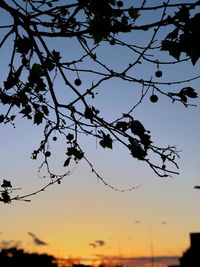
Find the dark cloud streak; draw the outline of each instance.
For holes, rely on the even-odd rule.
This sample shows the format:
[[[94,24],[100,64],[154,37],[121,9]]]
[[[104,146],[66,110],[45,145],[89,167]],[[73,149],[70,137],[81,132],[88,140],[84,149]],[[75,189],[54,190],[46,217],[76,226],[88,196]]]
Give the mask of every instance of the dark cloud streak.
[[[93,248],[101,247],[105,245],[107,243],[103,240],[96,240],[94,241],[89,243],[89,247],[90,246]]]
[[[34,244],[39,246],[44,245],[48,245],[48,244],[37,237],[34,233],[28,232],[28,235],[31,236],[34,243]]]

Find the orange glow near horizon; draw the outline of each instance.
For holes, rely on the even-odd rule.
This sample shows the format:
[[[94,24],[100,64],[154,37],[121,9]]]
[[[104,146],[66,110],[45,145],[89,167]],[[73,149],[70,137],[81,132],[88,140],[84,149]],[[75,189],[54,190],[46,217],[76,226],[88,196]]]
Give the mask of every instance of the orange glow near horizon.
[[[88,104],[100,110],[100,117],[112,123],[135,107],[133,114],[134,120],[139,120],[150,133],[153,146],[164,147],[175,144],[180,154],[178,162],[180,174],[172,177],[158,177],[146,162],[132,157],[126,147],[119,144],[113,140],[113,149],[102,148],[95,137],[85,136],[79,137],[81,147],[97,173],[104,179],[105,184],[95,174],[84,158],[77,165],[72,159],[69,166],[62,166],[67,157],[67,149],[66,138],[55,131],[56,141],[50,140],[48,144],[51,154],[49,159],[52,173],[61,174],[71,171],[70,175],[64,178],[60,184],[56,184],[37,194],[30,197],[31,202],[14,201],[10,204],[0,203],[1,209],[0,232],[0,246],[18,244],[18,247],[30,252],[47,253],[53,255],[58,258],[99,259],[106,257],[137,257],[180,256],[189,246],[189,232],[200,232],[200,214],[199,210],[200,196],[200,190],[193,189],[195,185],[200,185],[200,164],[199,160],[200,148],[200,104],[199,99],[188,99],[188,103],[196,105],[186,108],[178,100],[172,104],[170,99],[158,91],[159,101],[152,103],[149,99],[154,89],[150,82],[155,79],[157,87],[162,86],[163,92],[179,92],[185,86],[191,86],[200,94],[199,78],[183,84],[178,82],[169,88],[163,84],[173,81],[180,81],[190,77],[199,76],[200,60],[193,66],[184,59],[179,65],[175,64],[156,64],[152,67],[150,63],[138,64],[143,59],[139,57],[137,62],[138,68],[131,69],[127,75],[140,81],[142,90],[146,78],[150,83],[140,106],[141,90],[137,83],[125,81],[122,75],[113,75],[113,79],[104,81],[95,93],[94,99],[89,94],[84,97],[89,99]],[[52,180],[38,176],[38,169],[44,159],[43,155],[39,155],[37,160],[31,159],[32,152],[40,146],[45,125],[38,126],[31,121],[24,119],[20,113],[16,120],[16,129],[9,123],[0,123],[0,152],[0,186],[4,178],[11,181],[13,188],[21,188],[21,190],[13,190],[12,195],[26,195],[44,187]],[[122,71],[121,64],[127,66],[135,60],[129,50],[123,53],[121,44],[119,50],[114,46],[104,44],[97,47],[98,59],[104,58],[110,69]],[[86,56],[84,51],[79,54],[79,44],[72,38],[63,43],[59,43],[59,39],[50,38],[50,48],[57,50],[61,49],[62,54],[67,53],[62,58],[63,62],[70,62]],[[52,72],[51,77],[62,103],[66,105],[70,103],[70,92],[64,81],[60,81],[56,73]],[[8,75],[3,66],[9,67],[9,52],[5,44],[5,50],[0,49],[1,67],[0,89],[3,85]],[[77,90],[81,92],[90,88],[96,78],[88,72],[80,72],[82,84]],[[69,73],[66,66],[66,77],[74,86],[75,71]],[[122,192],[109,188],[105,183],[122,190],[136,187],[132,191]],[[145,38],[143,43],[133,41],[139,52],[144,44],[149,42]],[[158,81],[154,74],[158,67],[162,70],[163,75]],[[151,57],[152,50],[144,51],[147,58],[157,61],[157,57]],[[150,153],[148,157],[152,158],[152,163],[164,163]],[[89,70],[92,66],[83,61],[78,68],[85,68]],[[168,52],[160,58],[165,61],[176,60],[169,57]],[[34,235],[40,240],[49,245],[43,245],[34,243]],[[2,26],[6,17],[2,15],[0,18]],[[134,34],[127,35],[130,39],[138,36]],[[140,267],[147,267],[152,266],[149,262]],[[152,47],[159,47],[160,43],[155,42]],[[177,171],[173,163],[169,168]],[[159,263],[155,267],[167,267]],[[8,39],[8,45],[12,44],[12,39]],[[133,6],[136,1],[130,1]],[[71,131],[72,125],[66,131]],[[150,16],[147,23],[151,23]],[[76,63],[72,68],[76,69]],[[32,63],[37,59],[33,58]],[[150,12],[154,14],[156,10]],[[90,123],[90,119],[85,122]]]

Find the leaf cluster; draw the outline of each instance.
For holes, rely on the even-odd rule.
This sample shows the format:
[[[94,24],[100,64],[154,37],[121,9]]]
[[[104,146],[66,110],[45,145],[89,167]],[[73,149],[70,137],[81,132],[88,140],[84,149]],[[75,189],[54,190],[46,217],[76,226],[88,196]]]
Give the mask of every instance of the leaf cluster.
[[[8,1],[2,0],[0,4],[0,9],[13,18],[13,24],[0,26],[3,36],[0,42],[0,49],[7,45],[8,40],[11,48],[11,56],[7,59],[8,67],[0,89],[0,103],[3,107],[0,117],[0,123],[10,123],[14,126],[15,118],[19,116],[42,128],[43,134],[38,146],[32,153],[32,159],[36,160],[40,153],[44,159],[39,169],[45,168],[47,175],[43,175],[50,178],[50,182],[47,186],[60,182],[68,173],[73,159],[77,164],[80,160],[85,160],[93,172],[105,185],[109,185],[95,170],[82,146],[80,136],[94,138],[101,149],[113,149],[116,143],[126,148],[129,154],[134,158],[142,161],[150,167],[158,177],[167,177],[178,173],[178,166],[177,161],[179,154],[175,146],[158,146],[153,142],[153,138],[142,122],[135,118],[134,112],[147,96],[156,105],[159,96],[166,97],[174,102],[179,101],[187,107],[191,105],[189,101],[195,100],[199,94],[191,85],[182,85],[200,77],[193,77],[175,82],[163,80],[164,67],[182,63],[181,54],[185,53],[195,66],[200,56],[200,45],[198,36],[200,26],[199,1],[188,4],[157,4],[145,1],[133,2],[129,5],[128,1],[104,0],[76,0],[60,4],[58,0],[39,1],[26,0],[19,3],[13,0]],[[125,83],[128,82],[141,92],[141,96],[128,111],[116,112],[115,118],[111,121],[101,115],[101,110],[95,102],[99,88],[107,88],[106,82],[115,79]],[[53,159],[53,147],[60,136],[64,137],[66,141],[63,147],[66,154],[65,161],[60,165],[64,167],[64,173],[58,174],[53,172],[50,164]],[[125,66],[113,66],[99,53],[101,45],[107,49],[106,53],[112,52],[113,46],[131,55]],[[53,41],[68,42],[69,38],[81,48],[73,60],[69,60],[69,52],[52,46]],[[5,179],[2,184],[1,201],[5,203],[10,203],[11,184]],[[135,75],[138,66],[145,66],[150,65],[150,69],[139,77]],[[164,61],[159,56],[161,52],[165,54],[166,50],[177,61]],[[166,86],[181,84],[182,90],[167,93]],[[152,11],[160,13],[153,22],[149,21]],[[163,34],[162,30],[167,32],[166,38],[159,39]],[[111,101],[115,101],[115,95],[109,96]],[[169,34],[167,26],[171,26],[173,29]],[[20,200],[17,195],[11,199]],[[20,197],[22,199],[35,194]],[[62,89],[57,85],[62,83]],[[46,187],[36,192],[44,191]],[[174,11],[168,14],[169,9]],[[113,185],[109,187],[116,190]]]
[[[4,179],[2,184],[1,187],[5,190],[1,191],[1,195],[0,200],[1,201],[5,203],[11,203],[11,199],[9,194],[10,188],[12,188],[11,182],[7,180]]]
[[[199,35],[200,23],[200,14],[198,13],[196,14],[192,17],[190,17],[189,7],[184,6],[179,9],[176,15],[173,19],[173,23],[175,27],[175,29],[166,36],[165,40],[162,41],[162,50],[170,52],[168,53],[176,59],[179,60],[182,53],[185,53],[191,60],[194,66],[200,57],[200,49],[199,51],[200,43]]]

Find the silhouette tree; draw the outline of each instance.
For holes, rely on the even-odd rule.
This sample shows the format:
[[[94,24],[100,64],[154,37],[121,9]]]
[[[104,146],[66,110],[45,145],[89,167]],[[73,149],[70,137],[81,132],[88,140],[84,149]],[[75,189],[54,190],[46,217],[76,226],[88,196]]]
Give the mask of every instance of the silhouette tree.
[[[182,62],[195,65],[200,56],[200,41],[198,37],[200,26],[200,15],[199,11],[200,1],[177,2],[172,4],[169,0],[165,2],[146,1],[86,0],[63,1],[53,0],[0,0],[0,12],[6,17],[4,24],[0,25],[0,49],[8,47],[10,54],[7,71],[4,75],[0,89],[0,98],[3,112],[0,116],[0,123],[15,125],[16,117],[20,116],[32,122],[35,126],[43,125],[43,137],[38,146],[32,153],[32,159],[36,160],[40,153],[44,159],[40,168],[46,168],[50,181],[44,188],[24,196],[12,196],[13,189],[10,181],[3,181],[0,201],[6,203],[21,199],[27,200],[27,197],[45,190],[48,186],[61,181],[68,173],[68,166],[74,161],[85,160],[98,179],[115,190],[124,191],[111,186],[98,174],[89,158],[87,158],[79,137],[83,135],[96,139],[102,149],[111,149],[118,143],[127,149],[134,159],[139,160],[148,165],[159,177],[167,177],[178,173],[177,159],[180,155],[175,146],[160,147],[155,144],[149,130],[138,120],[133,115],[135,109],[150,95],[150,101],[155,104],[160,96],[165,97],[173,102],[180,102],[186,107],[195,105],[189,101],[198,96],[194,88],[183,85],[199,77],[188,77],[180,81],[162,81],[163,70],[164,66],[177,65],[177,70]],[[126,110],[112,121],[102,116],[101,110],[95,103],[99,90],[113,79],[136,84],[141,93],[140,99],[131,109]],[[66,152],[66,158],[63,164],[67,171],[61,175],[52,172],[50,164],[51,152],[49,143],[56,142],[60,136],[64,136],[66,141],[64,148]],[[119,49],[120,53],[131,53],[132,55],[126,66],[111,66],[101,52],[101,48],[107,51]],[[142,79],[135,76],[134,71],[137,67],[146,64],[150,64],[152,72]],[[67,50],[57,48],[53,41],[65,46],[67,40],[78,50],[72,61]],[[171,85],[182,85],[181,91],[171,91]],[[134,34],[135,38],[130,38],[130,33]],[[163,61],[163,55],[168,59]]]
[[[14,247],[6,249],[5,248],[1,249],[0,256],[0,260],[1,266],[10,267],[19,266],[23,267],[28,266],[33,267],[37,266],[52,267],[56,267],[58,266],[56,262],[54,257],[46,254],[44,254],[28,253],[21,249],[18,249]]]

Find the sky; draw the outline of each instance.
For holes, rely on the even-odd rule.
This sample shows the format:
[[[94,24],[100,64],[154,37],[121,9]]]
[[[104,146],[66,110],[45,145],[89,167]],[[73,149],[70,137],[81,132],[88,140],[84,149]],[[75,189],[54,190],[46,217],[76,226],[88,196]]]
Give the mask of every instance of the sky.
[[[121,189],[136,186],[137,188],[129,192],[117,192],[106,186],[94,176],[86,162],[82,161],[77,165],[73,164],[68,169],[72,172],[62,182],[51,187],[40,194],[31,197],[31,202],[16,201],[10,204],[1,204],[0,237],[2,244],[6,241],[11,244],[20,241],[18,245],[31,251],[45,252],[53,254],[59,257],[92,257],[96,255],[133,257],[152,256],[152,247],[154,256],[180,256],[184,250],[189,247],[189,232],[200,232],[200,214],[199,210],[200,192],[192,187],[200,184],[199,176],[200,170],[199,159],[200,145],[199,134],[200,130],[199,117],[200,113],[199,98],[195,101],[196,107],[186,108],[177,102],[173,104],[166,98],[159,96],[159,101],[153,105],[149,100],[148,94],[143,103],[135,110],[134,116],[141,121],[150,132],[155,143],[161,145],[174,144],[181,151],[179,160],[180,174],[169,178],[158,178],[147,165],[134,159],[122,147],[117,147],[112,150],[102,150],[95,141],[84,137],[82,141],[88,157],[93,163],[95,168],[108,183],[117,188]],[[42,127],[33,125],[29,122],[18,118],[15,129],[10,125],[0,125],[0,160],[1,164],[0,181],[4,179],[12,181],[13,187],[23,187],[19,192],[25,194],[42,187],[49,182],[45,179],[38,177],[38,168],[41,162],[41,158],[37,161],[31,160],[31,154],[40,142]],[[102,115],[112,119],[124,111],[128,111],[138,100],[140,96],[137,89],[137,84],[129,83],[124,83],[116,79],[100,88],[98,96],[94,100],[101,108]],[[162,81],[173,80],[180,80],[187,76],[199,74],[199,61],[194,68],[191,64],[183,64],[179,66],[162,67],[163,73]],[[130,57],[129,52],[123,53],[115,47],[110,51],[106,45],[99,48],[100,55],[109,64],[120,68]],[[65,156],[63,149],[63,140],[58,138],[58,142],[50,144],[53,155],[52,164],[58,172],[63,172],[62,163]],[[133,75],[143,78],[150,77],[155,71],[145,64],[133,70]],[[80,50],[72,48],[72,42],[64,44],[56,41],[64,53],[66,48],[72,58]],[[8,47],[0,52],[1,62],[1,70],[6,64],[9,53]],[[199,80],[183,85],[194,87],[200,95]],[[35,239],[43,241],[44,245],[38,245]],[[57,80],[58,87],[62,88],[62,82]],[[177,85],[172,90],[180,89],[182,85]],[[71,74],[70,78],[74,80],[75,74]],[[0,18],[0,25],[5,22]],[[83,77],[83,81],[87,80],[88,76]],[[53,40],[50,45],[55,48]]]

